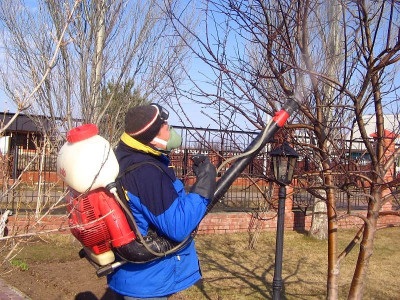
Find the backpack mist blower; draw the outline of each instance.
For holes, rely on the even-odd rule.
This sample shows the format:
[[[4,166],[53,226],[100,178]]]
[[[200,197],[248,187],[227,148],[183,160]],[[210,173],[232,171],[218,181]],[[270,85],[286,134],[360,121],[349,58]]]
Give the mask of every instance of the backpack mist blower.
[[[83,247],[79,254],[87,259],[96,269],[97,277],[107,275],[126,262],[144,263],[175,252],[185,246],[194,238],[193,234],[180,243],[172,242],[165,238],[152,235],[142,237],[130,210],[126,203],[125,196],[118,185],[117,177],[119,172],[119,165],[114,153],[108,141],[98,135],[98,128],[93,124],[86,124],[72,129],[67,134],[67,141],[60,149],[57,160],[57,172],[70,189],[66,198],[70,231]],[[287,120],[297,109],[297,103],[291,98],[280,111],[276,112],[273,118],[229,168],[218,181],[215,193],[207,208],[206,215],[223,196],[235,180],[254,158],[273,137],[278,130],[283,127]]]

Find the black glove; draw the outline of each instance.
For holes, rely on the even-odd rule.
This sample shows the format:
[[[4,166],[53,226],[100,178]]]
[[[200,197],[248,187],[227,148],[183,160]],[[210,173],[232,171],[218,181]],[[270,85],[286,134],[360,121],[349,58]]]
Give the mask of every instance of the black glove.
[[[196,193],[208,199],[212,200],[216,187],[216,169],[214,165],[210,161],[208,157],[204,155],[197,155],[192,157],[193,165],[193,170],[197,178],[195,182],[190,191],[191,192]]]

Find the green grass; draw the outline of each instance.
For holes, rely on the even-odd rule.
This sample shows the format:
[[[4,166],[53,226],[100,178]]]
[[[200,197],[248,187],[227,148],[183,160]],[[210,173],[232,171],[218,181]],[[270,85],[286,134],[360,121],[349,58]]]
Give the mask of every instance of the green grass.
[[[12,259],[10,262],[12,266],[16,267],[22,271],[26,271],[30,269],[29,268],[28,264],[24,261],[20,259]]]
[[[172,298],[175,299],[225,299],[229,300],[242,299],[271,299],[272,285],[274,270],[275,232],[263,232],[259,236],[253,250],[248,248],[250,233],[218,235],[199,235],[195,237],[204,279],[194,286]],[[327,249],[327,241],[319,241],[299,233],[290,231],[285,232],[283,266],[283,274],[285,299],[326,299]],[[400,299],[400,293],[398,286],[397,267],[400,263],[400,228],[389,228],[377,232],[375,249],[370,263],[365,292],[363,299]],[[80,244],[69,235],[56,235],[33,240],[13,259],[29,267],[32,262],[46,262],[53,261],[63,262],[77,259],[77,252],[80,248]],[[346,299],[357,257],[358,245],[344,261],[340,268],[340,294],[339,299]],[[353,236],[355,231],[345,230],[339,232],[340,240],[338,245],[341,252]]]

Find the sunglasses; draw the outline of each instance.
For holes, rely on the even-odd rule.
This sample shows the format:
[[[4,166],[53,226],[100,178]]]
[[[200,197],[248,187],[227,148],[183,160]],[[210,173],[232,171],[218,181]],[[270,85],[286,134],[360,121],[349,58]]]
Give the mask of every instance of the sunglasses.
[[[161,120],[165,122],[168,118],[169,116],[169,112],[160,105],[155,103],[153,103],[150,105],[156,106],[158,110],[158,114]]]

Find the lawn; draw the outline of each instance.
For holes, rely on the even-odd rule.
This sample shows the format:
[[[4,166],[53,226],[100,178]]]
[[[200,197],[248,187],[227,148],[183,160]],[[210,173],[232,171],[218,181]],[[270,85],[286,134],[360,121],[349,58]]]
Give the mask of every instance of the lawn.
[[[259,235],[253,250],[248,248],[250,233],[218,235],[197,235],[196,242],[203,273],[203,281],[171,298],[176,299],[271,299],[274,268],[275,232],[264,232]],[[91,291],[99,299],[104,299],[105,279],[96,277],[93,267],[87,262],[76,257],[80,245],[69,235],[59,235],[57,236],[46,236],[30,242],[13,260],[13,265],[3,264],[1,277],[29,295],[33,299],[39,299],[44,296],[38,290],[43,289],[47,291],[46,299],[74,299],[78,293]],[[285,299],[326,299],[327,246],[327,242],[311,239],[306,235],[291,231],[285,232],[283,266],[283,274]],[[376,246],[370,264],[364,299],[400,299],[399,282],[397,276],[397,267],[400,262],[400,228],[390,228],[377,231]],[[357,246],[345,260],[340,268],[340,299],[346,299],[357,256]],[[343,249],[355,231],[345,230],[339,232],[340,238],[339,248]],[[3,245],[1,254],[3,258],[7,248]],[[38,286],[41,281],[47,282],[46,286]],[[29,288],[29,282],[34,284]],[[57,269],[60,273],[56,274]]]
[[[204,278],[202,284],[188,289],[184,294],[189,295],[188,299],[270,299],[272,295],[272,285],[274,269],[275,234],[265,232],[259,236],[255,248],[250,250],[248,247],[249,233],[240,234],[201,236],[197,238],[197,246],[201,261]],[[326,299],[327,249],[327,241],[321,241],[312,239],[306,235],[294,232],[285,232],[283,266],[282,276],[284,283],[286,299]],[[399,282],[397,276],[397,267],[400,262],[400,228],[391,228],[378,231],[375,250],[371,259],[369,275],[366,284],[364,299],[400,299]],[[340,269],[340,299],[346,299],[357,257],[358,246],[345,260]],[[339,249],[342,250],[356,231],[340,231]]]

